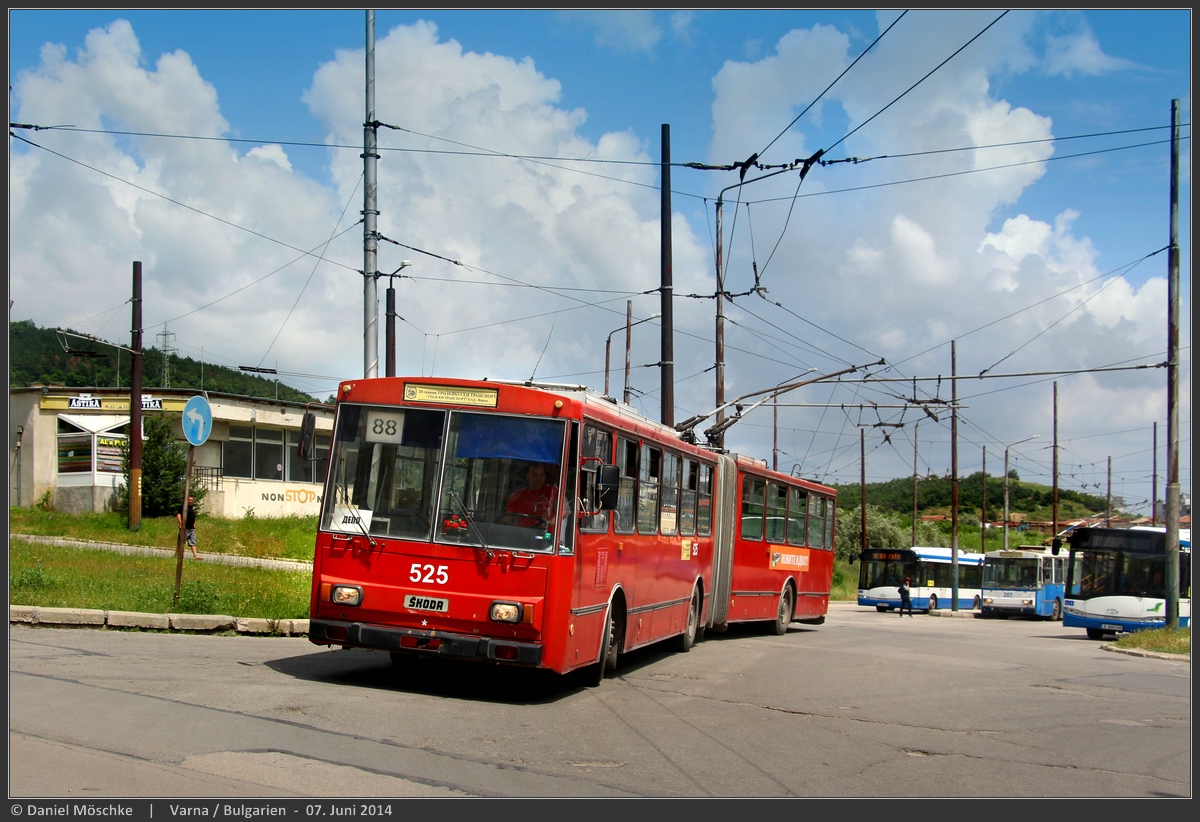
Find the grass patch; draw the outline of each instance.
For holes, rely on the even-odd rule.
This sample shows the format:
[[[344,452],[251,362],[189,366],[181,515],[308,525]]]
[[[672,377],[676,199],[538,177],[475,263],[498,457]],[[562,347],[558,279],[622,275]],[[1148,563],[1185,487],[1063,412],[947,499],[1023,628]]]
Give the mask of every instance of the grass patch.
[[[1115,642],[1113,646],[1124,649],[1134,649],[1184,655],[1190,655],[1190,628],[1164,628],[1166,627],[1121,634]]]
[[[317,527],[317,516],[289,516],[273,518],[252,517],[233,519],[208,516],[201,513],[197,518],[198,551],[263,558],[279,558],[312,561]],[[137,531],[129,530],[127,514],[116,512],[92,513],[76,515],[33,507],[21,508],[10,508],[10,533],[63,537],[74,539],[172,549],[176,548],[179,532],[176,517],[143,518]]]
[[[311,573],[223,565],[185,560],[178,604],[174,599],[177,562],[174,557],[150,557],[132,556],[99,549],[47,546],[14,539],[10,540],[10,604],[154,613],[223,614],[236,617],[272,619],[308,619]]]

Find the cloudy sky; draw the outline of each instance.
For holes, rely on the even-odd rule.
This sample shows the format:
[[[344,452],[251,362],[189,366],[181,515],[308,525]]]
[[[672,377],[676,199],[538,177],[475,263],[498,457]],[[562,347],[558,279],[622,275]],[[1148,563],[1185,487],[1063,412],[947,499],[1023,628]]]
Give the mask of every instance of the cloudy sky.
[[[324,400],[341,379],[386,372],[386,291],[396,288],[396,372],[605,386],[606,341],[610,341],[610,394],[624,393],[626,310],[632,314],[630,404],[661,420],[661,238],[663,126],[669,127],[674,423],[715,410],[717,391],[717,249],[723,278],[724,399],[745,397],[746,415],[725,433],[725,446],[828,483],[857,482],[864,468],[868,481],[952,471],[950,401],[957,396],[958,474],[1002,474],[1005,452],[1022,478],[1051,484],[1056,430],[1061,488],[1117,497],[1148,514],[1153,490],[1165,497],[1168,408],[1167,374],[1172,100],[1179,100],[1180,482],[1190,497],[1190,11],[377,11],[374,18],[375,112],[378,128],[378,281],[365,287],[363,237],[367,15],[362,11],[10,11],[9,316],[129,344],[132,262],[142,262],[144,342],[217,365],[277,368],[285,381]],[[860,369],[787,392],[778,403],[749,408],[771,386],[830,375]],[[363,338],[367,314],[377,316],[375,347]]]

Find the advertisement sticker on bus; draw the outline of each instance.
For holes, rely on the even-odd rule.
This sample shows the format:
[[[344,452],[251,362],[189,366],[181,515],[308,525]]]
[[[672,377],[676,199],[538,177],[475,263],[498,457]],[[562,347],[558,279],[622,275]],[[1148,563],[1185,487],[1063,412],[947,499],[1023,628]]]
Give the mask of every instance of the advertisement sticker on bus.
[[[775,552],[771,553],[770,568],[784,568],[793,570],[804,571],[809,569],[809,554],[807,550],[800,552]]]

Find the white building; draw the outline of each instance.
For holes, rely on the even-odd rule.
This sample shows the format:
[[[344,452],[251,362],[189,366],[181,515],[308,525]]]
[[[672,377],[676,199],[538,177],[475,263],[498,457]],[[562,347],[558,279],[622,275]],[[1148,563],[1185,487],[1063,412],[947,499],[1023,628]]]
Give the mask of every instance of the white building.
[[[213,421],[208,439],[195,449],[192,483],[205,487],[204,514],[236,519],[252,511],[255,516],[318,515],[334,408],[318,403],[307,404],[208,392]],[[56,510],[72,513],[97,512],[115,509],[118,487],[124,483],[120,452],[129,435],[130,390],[113,388],[76,389],[40,386],[10,389],[10,505],[30,507],[47,497]],[[152,389],[142,392],[143,416],[162,413],[172,417],[176,433],[184,447],[189,449],[180,422],[185,404],[198,392],[178,389]],[[300,460],[297,451],[302,419],[306,410],[317,412],[316,461]]]

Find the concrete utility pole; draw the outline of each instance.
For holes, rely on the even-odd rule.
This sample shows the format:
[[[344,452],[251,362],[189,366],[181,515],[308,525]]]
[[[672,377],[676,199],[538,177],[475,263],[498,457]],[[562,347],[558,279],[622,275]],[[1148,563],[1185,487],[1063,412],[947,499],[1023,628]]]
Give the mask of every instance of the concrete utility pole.
[[[365,49],[366,105],[364,131],[364,258],[364,376],[370,378],[378,376],[378,298],[377,277],[378,273],[377,192],[377,135],[378,127],[375,114],[375,31],[374,10],[366,10],[366,45]]]
[[[1058,479],[1059,475],[1058,454],[1058,397],[1057,382],[1053,382],[1053,406],[1052,411],[1053,419],[1052,474],[1052,539],[1056,539],[1058,534]]]
[[[664,425],[673,427],[674,407],[673,373],[673,269],[671,201],[670,144],[670,124],[663,124],[661,128],[662,141],[660,230],[661,234],[661,312],[662,316],[660,370],[660,420]]]
[[[951,536],[952,566],[952,601],[951,610],[956,612],[958,608],[959,584],[958,554],[959,550],[958,523],[958,499],[959,501],[957,450],[957,406],[956,351],[956,341],[951,340],[952,377],[951,379],[952,393],[951,440],[951,512],[952,532]]]
[[[1170,171],[1170,236],[1168,256],[1169,277],[1168,284],[1168,406],[1166,509],[1166,571],[1165,575],[1166,597],[1166,626],[1173,629],[1179,627],[1180,548],[1179,535],[1180,520],[1178,375],[1179,365],[1179,266],[1178,221],[1179,133],[1178,117],[1179,99],[1174,99],[1171,105],[1172,133]]]
[[[142,349],[142,263],[136,260],[133,264],[132,324],[131,346],[132,352],[129,444],[130,448],[129,530],[140,530],[142,515],[142,472],[143,464],[142,431],[142,370],[143,366]]]

